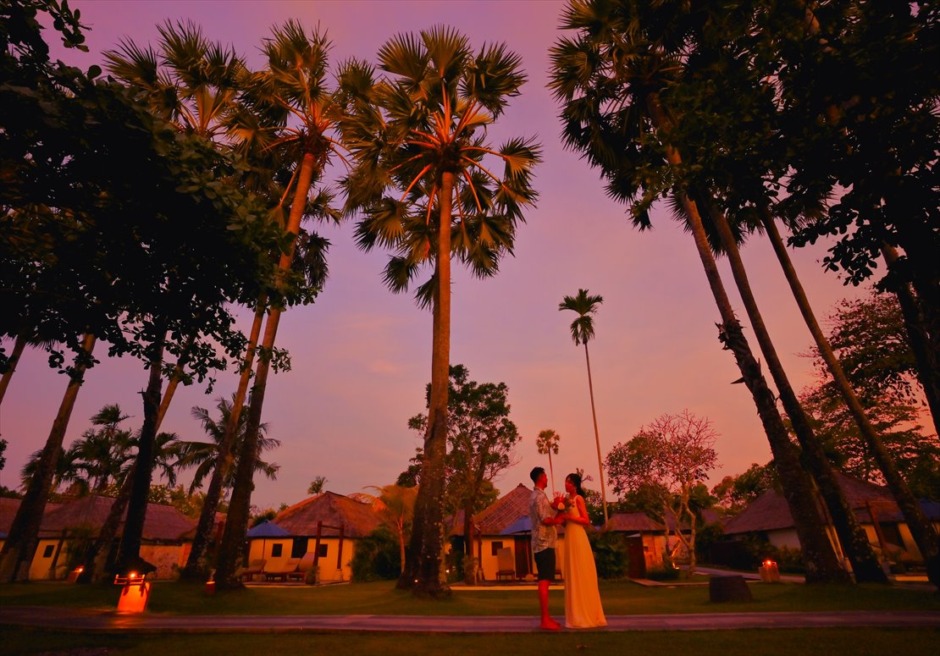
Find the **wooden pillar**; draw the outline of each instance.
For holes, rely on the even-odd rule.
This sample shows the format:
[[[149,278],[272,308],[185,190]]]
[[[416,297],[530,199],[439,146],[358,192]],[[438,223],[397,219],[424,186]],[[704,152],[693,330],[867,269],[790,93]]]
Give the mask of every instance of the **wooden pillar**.
[[[315,541],[313,569],[319,582],[318,573],[319,549],[322,531],[322,521],[317,521],[317,527]]]
[[[342,524],[339,528],[339,544],[337,560],[337,569],[342,573],[342,557],[344,541],[344,527]]]

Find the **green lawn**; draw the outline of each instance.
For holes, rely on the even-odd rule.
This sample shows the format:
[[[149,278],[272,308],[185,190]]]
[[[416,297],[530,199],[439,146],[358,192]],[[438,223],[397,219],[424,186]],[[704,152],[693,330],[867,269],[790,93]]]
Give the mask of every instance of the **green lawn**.
[[[386,656],[422,654],[452,654],[462,656],[492,656],[509,648],[514,656],[550,656],[554,654],[643,654],[686,653],[698,656],[789,656],[825,655],[879,656],[900,651],[906,656],[933,655],[940,640],[940,631],[925,629],[821,629],[589,633],[513,634],[328,633],[261,635],[194,634],[128,635],[92,635],[44,630],[0,628],[0,653],[7,654],[44,654],[129,656],[170,652],[174,656],[256,653],[276,648],[279,653],[325,654],[380,654]],[[257,614],[531,615],[536,616],[536,592],[510,588],[482,591],[458,590],[446,601],[420,600],[405,592],[396,591],[390,582],[318,587],[274,588],[258,587],[236,592],[206,596],[201,586],[176,583],[155,583],[148,612],[180,614]],[[606,612],[610,615],[752,611],[883,610],[940,610],[940,596],[928,589],[900,586],[809,586],[797,584],[750,584],[755,601],[745,604],[710,604],[707,586],[644,587],[628,582],[602,581],[601,590]],[[0,605],[65,606],[114,610],[119,589],[112,585],[89,586],[39,582],[0,585]],[[550,596],[554,615],[563,616],[563,592],[558,588]]]
[[[293,588],[261,587],[207,596],[201,586],[167,582],[154,584],[148,608],[152,612],[179,614],[245,614],[268,615],[317,614],[472,615],[535,615],[537,603],[535,591],[508,588],[482,591],[456,590],[450,599],[439,601],[417,599],[407,592],[396,591],[392,582],[382,582],[316,587],[302,586]],[[645,587],[626,581],[601,581],[601,593],[606,614],[613,615],[746,611],[883,610],[940,610],[940,597],[930,590],[901,586],[828,586],[793,584],[749,584],[755,601],[749,603],[715,604],[708,601],[708,586]],[[87,586],[55,582],[0,585],[0,605],[43,605],[114,609],[119,589],[112,585]],[[558,588],[551,592],[552,612],[563,615],[563,591]]]

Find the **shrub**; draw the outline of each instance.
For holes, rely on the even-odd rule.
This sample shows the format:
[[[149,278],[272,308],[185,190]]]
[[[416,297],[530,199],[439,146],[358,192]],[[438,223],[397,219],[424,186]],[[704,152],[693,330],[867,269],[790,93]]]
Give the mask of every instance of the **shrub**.
[[[626,577],[628,570],[628,554],[625,537],[618,533],[600,532],[590,534],[591,547],[594,554],[598,577],[606,579],[614,579]]]
[[[359,541],[351,564],[353,581],[362,582],[380,580],[393,580],[399,577],[401,570],[401,563],[399,546],[396,538],[386,527],[381,527]]]
[[[664,566],[650,570],[647,574],[647,578],[656,581],[669,581],[678,580],[680,576],[680,569],[672,565],[668,560],[664,560]]]

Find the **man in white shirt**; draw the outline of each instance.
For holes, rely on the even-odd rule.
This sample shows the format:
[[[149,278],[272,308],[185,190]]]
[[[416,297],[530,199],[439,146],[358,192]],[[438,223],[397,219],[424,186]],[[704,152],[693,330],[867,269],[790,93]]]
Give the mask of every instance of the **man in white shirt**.
[[[559,630],[562,626],[550,617],[548,608],[549,596],[549,586],[554,579],[556,568],[555,548],[557,537],[557,525],[563,522],[553,509],[544,491],[549,483],[544,468],[536,467],[531,471],[530,476],[534,484],[534,488],[530,498],[530,513],[532,550],[537,569],[538,589],[541,617],[540,628],[548,630]]]

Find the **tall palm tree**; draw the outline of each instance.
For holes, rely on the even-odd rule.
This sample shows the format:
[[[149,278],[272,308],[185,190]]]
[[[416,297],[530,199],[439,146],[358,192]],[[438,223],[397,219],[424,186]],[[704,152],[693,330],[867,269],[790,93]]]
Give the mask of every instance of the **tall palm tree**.
[[[335,93],[327,84],[329,40],[316,29],[309,35],[298,22],[290,21],[274,30],[263,46],[267,67],[252,75],[243,102],[270,116],[281,116],[275,123],[279,129],[271,147],[281,150],[294,164],[292,180],[293,194],[285,231],[292,239],[278,260],[274,302],[270,306],[259,348],[245,435],[238,458],[233,491],[219,554],[215,578],[217,586],[233,588],[243,587],[235,576],[248,523],[262,411],[278,327],[283,307],[283,298],[294,264],[302,219],[310,213],[309,195],[331,157],[340,147],[332,135],[344,110]],[[313,242],[325,248],[329,243],[314,238]],[[312,280],[317,291],[324,280]],[[288,118],[297,122],[289,125]],[[325,267],[319,270],[325,276]]]
[[[167,22],[157,27],[160,36],[157,50],[151,47],[142,48],[130,39],[121,40],[118,48],[104,52],[107,70],[116,78],[130,85],[146,91],[153,111],[182,131],[198,135],[217,143],[229,143],[232,134],[231,120],[236,111],[237,94],[246,72],[245,64],[233,49],[209,41],[198,26],[190,21]],[[195,338],[188,335],[182,348],[180,359],[168,378],[167,388],[163,392],[158,417],[158,430],[180,382],[184,379],[187,361]]]
[[[425,265],[433,265],[433,273],[417,289],[418,304],[432,309],[431,386],[420,485],[406,567],[398,585],[432,597],[449,592],[440,579],[449,376],[451,303],[451,259],[456,256],[479,278],[495,274],[501,255],[512,252],[516,224],[523,220],[522,207],[533,203],[536,196],[530,184],[531,169],[539,158],[539,147],[530,140],[515,138],[495,149],[486,142],[486,130],[500,115],[525,81],[520,58],[502,45],[486,45],[473,54],[466,38],[453,29],[439,26],[419,33],[397,35],[382,45],[377,56],[383,76],[375,80],[373,68],[360,62],[349,62],[340,74],[352,116],[344,125],[344,140],[352,155],[354,167],[345,182],[349,209],[363,212],[357,227],[358,244],[367,251],[378,245],[396,250],[385,269],[385,283],[395,292],[405,291]]]
[[[228,140],[231,132],[229,120],[235,111],[235,100],[246,71],[243,60],[231,49],[209,41],[193,22],[167,22],[159,27],[159,50],[138,47],[132,40],[123,40],[117,49],[105,52],[106,66],[112,75],[130,85],[146,91],[153,111],[159,116],[176,125],[180,131],[197,135],[221,145]],[[179,359],[170,376],[166,390],[161,390],[160,381],[152,376],[144,399],[156,404],[155,415],[151,421],[145,406],[145,425],[148,430],[142,432],[138,457],[148,461],[161,423],[185,370],[195,345],[195,334],[184,336],[179,349]],[[134,485],[126,535],[142,528],[152,463],[144,467],[134,467],[134,476],[140,480]],[[151,367],[162,369],[162,361],[151,363]],[[164,350],[162,345],[154,351]]]
[[[914,496],[882,438],[868,417],[839,360],[819,324],[774,220],[769,211],[762,212],[761,222],[773,248],[806,324],[812,335],[823,360],[858,429],[862,441],[873,457],[901,511],[927,564],[929,578],[934,585],[940,587],[940,543],[937,533]]]
[[[604,299],[598,295],[589,295],[587,290],[580,288],[576,296],[565,296],[559,307],[560,311],[569,310],[575,312],[578,316],[570,326],[572,338],[577,346],[583,343],[585,351],[594,432],[596,442],[604,520],[605,524],[609,521],[606,497],[606,489],[603,470],[603,459],[597,422],[589,354],[588,343],[594,336],[594,329],[593,316]]]
[[[846,580],[847,574],[842,568],[825,533],[814,496],[811,479],[802,468],[796,447],[791,443],[772,393],[747,342],[723,285],[698,205],[685,189],[675,184],[676,172],[684,170],[681,154],[665,137],[671,126],[661,93],[672,86],[682,68],[685,23],[682,14],[669,3],[653,6],[631,0],[614,3],[586,0],[570,3],[563,19],[564,27],[580,31],[580,40],[562,39],[553,50],[553,86],[556,96],[565,103],[566,137],[570,145],[586,152],[592,162],[604,170],[612,196],[631,202],[633,222],[642,228],[650,225],[649,208],[659,197],[672,194],[683,209],[720,314],[719,339],[734,355],[744,382],[752,394],[774,456],[774,460],[799,536],[809,581]]]

